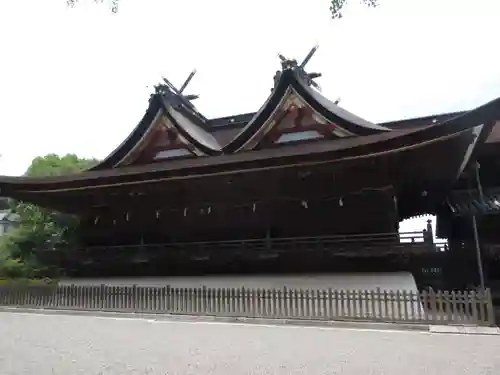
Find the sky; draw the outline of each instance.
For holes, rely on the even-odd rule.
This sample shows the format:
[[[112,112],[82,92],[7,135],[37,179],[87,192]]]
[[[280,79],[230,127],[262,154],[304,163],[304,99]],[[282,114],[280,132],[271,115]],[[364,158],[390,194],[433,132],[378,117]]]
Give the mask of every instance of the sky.
[[[0,166],[0,175],[22,175],[35,155],[75,153],[82,157],[104,158],[129,134],[144,114],[153,87],[164,76],[179,86],[193,68],[198,72],[186,92],[201,95],[195,104],[208,118],[256,111],[265,100],[273,84],[273,74],[279,67],[278,53],[301,60],[316,43],[320,47],[308,66],[309,70],[324,73],[317,81],[323,88],[323,94],[331,99],[341,98],[341,106],[368,120],[379,122],[470,109],[500,96],[500,58],[497,46],[499,0],[381,0],[378,9],[366,8],[351,0],[341,20],[330,20],[329,0],[255,0],[246,2],[225,0],[121,0],[118,14],[110,13],[110,4],[95,5],[92,0],[83,0],[74,8],[68,8],[63,0],[0,0]]]

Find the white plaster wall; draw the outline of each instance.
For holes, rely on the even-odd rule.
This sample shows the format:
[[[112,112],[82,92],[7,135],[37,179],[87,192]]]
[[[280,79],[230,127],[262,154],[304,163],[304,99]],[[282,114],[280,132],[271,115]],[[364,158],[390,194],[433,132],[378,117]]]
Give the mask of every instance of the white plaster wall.
[[[289,288],[316,289],[351,290],[375,290],[379,288],[383,290],[404,291],[412,291],[417,292],[417,287],[413,276],[408,272],[393,272],[389,273],[361,273],[327,274],[281,275],[231,275],[201,276],[154,277],[132,278],[94,278],[63,280],[63,284],[97,285],[104,284],[116,286],[121,285],[161,286],[168,285],[175,287],[185,287],[190,288],[204,286],[214,288],[236,288],[241,287],[270,289],[287,287]]]

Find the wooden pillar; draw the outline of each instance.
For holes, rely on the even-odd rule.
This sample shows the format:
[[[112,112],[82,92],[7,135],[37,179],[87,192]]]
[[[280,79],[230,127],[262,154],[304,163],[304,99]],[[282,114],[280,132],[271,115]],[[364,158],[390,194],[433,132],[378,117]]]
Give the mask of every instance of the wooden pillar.
[[[426,242],[429,246],[434,247],[433,231],[432,226],[432,222],[429,218],[429,220],[427,220],[427,224],[426,229],[423,230],[423,234],[424,242]]]
[[[433,234],[432,224],[432,220],[428,219],[427,222],[427,231],[429,238],[430,242],[433,243],[434,243]]]
[[[272,247],[272,243],[271,230],[269,226],[268,225],[266,232],[265,243],[266,251],[271,251]]]
[[[477,285],[479,280],[474,261],[474,247],[473,243],[469,241],[451,240],[449,244],[449,250],[447,256],[447,260],[444,269],[448,288],[464,290],[472,285]]]

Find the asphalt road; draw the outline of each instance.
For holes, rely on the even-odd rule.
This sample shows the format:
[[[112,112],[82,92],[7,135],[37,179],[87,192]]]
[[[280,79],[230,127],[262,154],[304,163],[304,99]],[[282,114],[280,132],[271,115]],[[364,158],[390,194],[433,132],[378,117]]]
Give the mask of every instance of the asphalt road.
[[[87,375],[164,374],[216,374],[229,375],[252,374],[337,374],[360,375],[378,374],[391,375],[425,375],[500,374],[500,336],[452,335],[416,332],[367,331],[333,328],[278,326],[239,325],[233,324],[135,320],[76,316],[0,313],[0,374],[5,375],[64,375],[83,374]]]

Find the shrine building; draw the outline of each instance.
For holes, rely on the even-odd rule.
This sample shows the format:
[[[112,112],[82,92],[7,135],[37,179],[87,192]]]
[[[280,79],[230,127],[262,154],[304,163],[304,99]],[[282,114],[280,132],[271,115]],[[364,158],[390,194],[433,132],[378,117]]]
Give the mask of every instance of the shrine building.
[[[183,268],[195,273],[229,269],[244,273],[256,265],[271,271],[321,268],[327,271],[355,269],[408,269],[409,259],[430,259],[443,256],[433,243],[432,233],[420,240],[402,241],[398,226],[402,220],[429,214],[438,216],[438,235],[452,240],[456,248],[474,242],[469,217],[479,211],[490,215],[479,219],[480,234],[491,243],[498,243],[500,203],[495,192],[499,182],[499,138],[494,130],[500,115],[500,98],[469,111],[386,123],[373,123],[347,111],[321,94],[314,81],[320,74],[306,73],[302,64],[283,58],[281,70],[276,73],[272,90],[257,112],[210,119],[205,117],[193,104],[194,96],[185,95],[167,81],[152,94],[143,117],[127,138],[100,163],[78,174],[47,177],[0,177],[0,196],[17,199],[76,216],[79,220],[79,248],[61,252],[51,249],[52,260],[78,274],[145,274],[176,273]],[[488,205],[474,204],[478,191],[474,173],[478,162],[484,172],[484,195]]]

